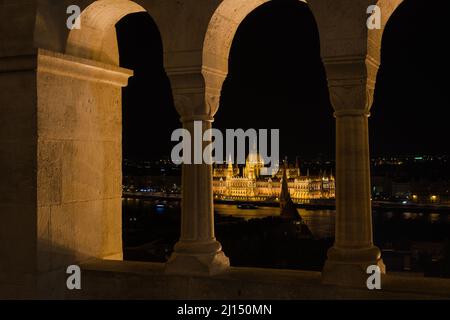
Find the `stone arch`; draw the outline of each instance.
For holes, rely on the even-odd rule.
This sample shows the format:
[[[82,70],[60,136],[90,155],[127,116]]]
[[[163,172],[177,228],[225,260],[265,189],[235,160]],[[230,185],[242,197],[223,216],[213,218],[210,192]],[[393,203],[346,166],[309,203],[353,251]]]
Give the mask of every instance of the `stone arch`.
[[[383,34],[386,26],[389,20],[394,12],[401,4],[404,0],[379,0],[376,5],[381,8],[381,29],[377,30],[378,29],[370,30],[368,32],[368,56],[378,61],[380,60],[381,44]]]
[[[206,112],[212,117],[217,111],[219,104],[221,89],[224,81],[228,73],[228,60],[233,40],[239,26],[248,15],[254,10],[260,6],[271,0],[249,0],[245,1],[235,0],[224,0],[218,7],[214,13],[208,26],[203,46],[202,61],[202,73],[205,80],[205,88]],[[298,1],[306,3],[306,0],[298,0]]]
[[[404,0],[379,0],[376,4],[381,10],[381,29],[368,30],[367,41],[367,57],[366,61],[367,75],[367,85],[368,97],[370,102],[368,106],[370,109],[372,105],[374,91],[378,70],[380,65],[381,57],[381,50],[382,38],[387,24],[389,20],[394,12],[401,4]]]
[[[135,2],[127,0],[99,0],[94,2],[82,11],[81,16],[81,29],[74,29],[69,34],[66,46],[66,53],[70,55],[115,65],[119,65],[119,56],[117,44],[116,33],[114,25],[126,15],[139,12],[147,12],[144,8]]]
[[[70,31],[67,41],[65,54],[39,49],[37,73],[38,118],[37,165],[38,169],[37,186],[38,201],[37,216],[44,221],[39,227],[38,256],[43,256],[49,251],[54,258],[42,268],[46,270],[59,268],[70,263],[82,261],[93,257],[103,259],[122,259],[122,218],[121,209],[122,187],[122,117],[121,106],[122,88],[126,86],[133,71],[120,67],[119,50],[115,26],[121,19],[130,14],[147,11],[135,2],[127,0],[97,0],[81,12],[81,28]],[[45,219],[52,220],[51,226]]]

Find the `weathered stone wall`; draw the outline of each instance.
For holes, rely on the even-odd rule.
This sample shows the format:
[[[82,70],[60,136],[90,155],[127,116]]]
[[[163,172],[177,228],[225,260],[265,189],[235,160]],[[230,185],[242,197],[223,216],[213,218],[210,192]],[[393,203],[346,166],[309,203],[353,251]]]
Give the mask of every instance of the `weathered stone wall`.
[[[44,271],[58,268],[71,261],[79,261],[86,257],[108,257],[122,259],[121,224],[121,151],[121,86],[126,85],[128,76],[132,74],[127,70],[40,50],[37,79],[38,105],[37,183],[39,271]]]

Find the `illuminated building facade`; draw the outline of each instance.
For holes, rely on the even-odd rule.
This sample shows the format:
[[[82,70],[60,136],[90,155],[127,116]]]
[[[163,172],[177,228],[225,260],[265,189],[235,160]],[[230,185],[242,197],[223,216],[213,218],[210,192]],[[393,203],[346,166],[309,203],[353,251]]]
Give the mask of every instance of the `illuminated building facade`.
[[[232,165],[231,161],[224,165],[215,165],[213,172],[213,190],[215,199],[232,200],[259,201],[277,201],[281,190],[282,170],[278,170],[277,174],[273,175],[272,177],[262,176],[260,172],[264,164],[257,154],[251,153],[247,158],[245,166],[241,168]],[[309,171],[306,175],[301,175],[300,168],[298,164],[294,166],[287,166],[286,170],[289,192],[294,202],[306,202],[313,199],[331,199],[335,197],[335,180],[333,175],[325,173],[313,176],[309,175]]]

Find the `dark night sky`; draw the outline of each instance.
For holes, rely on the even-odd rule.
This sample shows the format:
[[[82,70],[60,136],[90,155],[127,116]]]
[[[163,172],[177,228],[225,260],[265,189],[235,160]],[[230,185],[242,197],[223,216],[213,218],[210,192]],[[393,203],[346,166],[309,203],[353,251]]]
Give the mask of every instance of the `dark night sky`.
[[[448,132],[449,122],[447,114],[450,104],[448,99],[449,81],[447,74],[444,70],[448,70],[449,57],[448,41],[450,33],[448,18],[450,7],[450,1],[431,2],[424,0],[406,0],[394,13],[388,23],[383,37],[381,66],[379,71],[371,120],[371,145],[373,154],[436,153],[442,153],[449,154]]]
[[[134,70],[134,76],[130,78],[128,86],[123,89],[123,158],[144,160],[151,159],[158,159],[162,156],[169,156],[172,147],[170,140],[172,131],[180,126],[179,116],[173,105],[170,84],[163,67],[163,55],[162,42],[159,31],[155,23],[146,12],[132,14],[125,17],[116,25],[121,66]]]
[[[313,17],[307,6],[296,1],[270,2],[261,6],[252,12],[239,27],[230,52],[229,74],[222,89],[221,106],[216,116],[216,126],[221,129],[230,128],[280,128],[280,154],[294,156],[316,155],[320,153],[332,154],[334,145],[334,123],[332,108],[329,102],[325,74],[320,57],[320,47],[318,31]]]
[[[282,155],[310,157],[321,154],[332,156],[334,152],[334,121],[328,95],[324,71],[320,58],[319,36],[313,16],[306,5],[294,0],[270,2],[253,11],[241,24],[233,42],[230,57],[230,71],[222,90],[221,106],[217,114],[214,126],[220,129],[231,128],[280,128],[281,151]],[[394,14],[387,26],[383,39],[381,68],[378,76],[374,104],[370,120],[372,154],[448,153],[447,130],[449,122],[444,112],[450,105],[444,96],[449,81],[442,76],[447,65],[448,50],[446,44],[449,29],[446,25],[449,3],[441,1],[439,5],[427,6],[425,0],[407,0]],[[123,104],[124,128],[124,156],[130,158],[158,158],[162,155],[169,155],[173,145],[170,141],[171,132],[180,126],[179,118],[173,106],[169,83],[163,69],[162,46],[158,29],[148,14],[140,13],[127,16],[118,23],[117,27],[121,61],[122,66],[135,70],[135,75],[124,92]]]

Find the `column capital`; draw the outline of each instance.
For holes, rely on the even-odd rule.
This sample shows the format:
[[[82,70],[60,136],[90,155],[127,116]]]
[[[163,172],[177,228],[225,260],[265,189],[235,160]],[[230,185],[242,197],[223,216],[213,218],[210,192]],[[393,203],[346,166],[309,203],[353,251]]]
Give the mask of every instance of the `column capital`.
[[[222,86],[227,74],[218,70],[205,67],[202,68],[198,67],[172,67],[166,68],[171,84],[175,107],[182,119],[181,122],[199,119],[200,120],[212,121],[214,116],[217,111],[219,106]]]
[[[175,108],[181,117],[190,117],[193,115],[206,113],[204,100],[205,92],[205,86],[200,66],[171,66],[166,68],[166,72],[171,84],[172,92]]]
[[[335,111],[335,116],[358,115],[368,115],[373,101],[374,90],[368,87],[365,79],[360,81],[351,83],[347,81],[333,82],[329,82],[329,89],[330,101]]]
[[[372,105],[375,86],[376,76],[379,66],[379,62],[375,59],[366,55],[356,55],[354,56],[346,56],[324,57],[323,61],[326,71],[331,103],[336,111],[352,109],[360,109],[368,113]]]
[[[204,90],[201,90],[201,92],[182,92],[173,90],[173,98],[175,107],[181,119],[181,122],[189,121],[189,119],[195,119],[203,117],[208,118],[212,118],[212,116],[205,106],[205,97]]]

